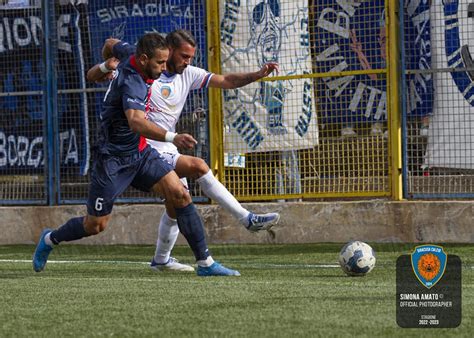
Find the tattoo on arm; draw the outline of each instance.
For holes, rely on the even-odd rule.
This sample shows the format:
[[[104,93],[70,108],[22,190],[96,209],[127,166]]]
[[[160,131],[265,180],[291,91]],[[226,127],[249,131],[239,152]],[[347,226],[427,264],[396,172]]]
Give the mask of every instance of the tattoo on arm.
[[[226,80],[231,84],[232,88],[237,88],[245,86],[259,79],[257,73],[231,73],[226,76]]]

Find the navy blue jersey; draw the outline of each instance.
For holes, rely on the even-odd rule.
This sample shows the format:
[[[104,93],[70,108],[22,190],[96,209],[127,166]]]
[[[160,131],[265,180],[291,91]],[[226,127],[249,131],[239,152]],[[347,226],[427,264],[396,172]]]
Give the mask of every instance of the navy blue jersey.
[[[132,131],[129,126],[125,111],[131,109],[145,111],[151,85],[154,81],[141,74],[136,66],[135,56],[131,56],[127,61],[121,63],[116,71],[107,91],[104,98],[103,108],[100,117],[100,126],[98,147],[99,153],[118,155],[126,155],[143,150],[145,144],[140,135]]]

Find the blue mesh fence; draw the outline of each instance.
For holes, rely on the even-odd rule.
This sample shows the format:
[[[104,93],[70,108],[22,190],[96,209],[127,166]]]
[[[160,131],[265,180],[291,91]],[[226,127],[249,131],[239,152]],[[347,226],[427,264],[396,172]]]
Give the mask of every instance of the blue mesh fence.
[[[472,25],[474,18],[474,4],[466,0],[426,2],[404,0],[399,2],[403,12],[401,28],[403,64],[402,70],[404,93],[403,117],[404,125],[404,189],[406,198],[474,198],[474,145],[473,141],[474,119],[474,66],[472,52],[474,41],[472,33]]]
[[[134,44],[146,32],[158,32],[164,34],[179,28],[191,30],[198,44],[193,64],[206,69],[205,1],[180,0],[158,1],[115,1],[107,0],[85,1],[50,1],[3,1],[0,7],[0,66],[2,70],[0,78],[0,200],[2,204],[37,203],[61,204],[83,202],[87,198],[89,177],[94,151],[102,100],[108,84],[87,83],[86,75],[89,68],[102,61],[101,49],[106,39],[112,37]],[[199,146],[189,154],[208,159],[207,128],[207,89],[190,93],[178,127],[178,131],[189,131],[200,141]],[[121,197],[121,201],[154,201],[159,199],[130,188]],[[195,199],[199,200],[202,195],[192,180],[189,187]]]
[[[87,83],[85,74],[89,68],[102,61],[101,50],[105,39],[112,37],[134,44],[143,33],[155,31],[165,34],[177,28],[189,29],[196,38],[198,46],[193,64],[207,69],[206,22],[206,0],[128,1],[96,0],[1,0],[0,9],[0,204],[54,204],[83,203],[87,197],[89,177],[98,125],[98,118],[107,84]],[[474,65],[469,42],[474,39],[470,28],[474,19],[474,6],[466,0],[431,2],[401,0],[400,4],[403,93],[404,190],[406,198],[472,198],[474,189],[473,122]],[[189,131],[200,143],[190,154],[209,160],[207,120],[208,110],[208,94],[205,89],[190,93],[178,126],[180,131]],[[325,97],[324,84],[329,82],[318,78],[313,82],[318,95],[318,106],[322,107],[317,120],[322,139],[326,134],[329,149],[339,142],[345,120],[331,121],[325,115],[342,107],[334,97]],[[303,162],[301,179],[311,182],[323,179],[333,182],[334,174],[324,168],[334,163],[334,152],[321,150],[308,161],[305,152],[298,159]],[[309,2],[309,29],[313,53],[320,54],[319,47],[331,41],[322,34],[314,34],[317,13],[333,1]],[[133,202],[154,201],[158,199],[130,188],[122,196],[120,201]],[[341,43],[347,50],[347,60],[358,60],[355,38],[352,31]],[[255,3],[255,7],[284,8],[297,2],[286,0],[244,2]],[[361,141],[374,130],[373,125],[357,122],[358,130],[348,136]],[[378,55],[382,30],[369,36],[368,55]],[[381,11],[385,8],[380,1],[355,1],[356,8],[374,8]],[[260,172],[270,164],[267,157],[254,160],[255,169]],[[190,190],[196,201],[205,198],[191,179]],[[362,26],[368,14],[354,17],[350,27]],[[385,157],[375,166],[385,172],[388,161]],[[320,163],[322,175],[314,176],[313,162]],[[236,192],[244,186],[237,178],[227,183],[235,184]],[[357,90],[352,89],[341,97],[342,103]],[[327,186],[317,192],[332,191],[333,183]],[[375,14],[372,23],[383,24]],[[385,150],[386,138],[378,149]],[[380,64],[373,69],[382,69],[386,65]],[[327,14],[330,21],[338,18]],[[331,70],[319,67],[318,72]],[[367,73],[361,77],[369,81]],[[368,157],[361,157],[360,165]]]
[[[0,5],[0,156],[0,199],[4,204],[15,203],[38,203],[42,204],[47,203],[45,162],[47,141],[45,137],[44,102],[43,90],[45,85],[43,25],[42,9],[38,2],[8,2],[2,1]]]

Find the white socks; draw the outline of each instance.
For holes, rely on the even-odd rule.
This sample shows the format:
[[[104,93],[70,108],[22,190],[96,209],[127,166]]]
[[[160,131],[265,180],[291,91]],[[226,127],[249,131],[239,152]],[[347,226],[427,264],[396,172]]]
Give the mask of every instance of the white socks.
[[[51,239],[50,240],[50,236],[51,232],[49,232],[44,238],[45,243],[49,246],[52,247],[53,247],[54,244],[53,243]]]
[[[244,208],[242,206],[235,198],[214,176],[210,170],[204,175],[195,181],[198,182],[206,196],[207,196],[221,205],[225,210],[229,212],[243,224],[247,226],[248,222],[247,219],[250,212]],[[155,262],[160,264],[164,264],[168,262],[172,248],[176,242],[179,233],[179,229],[177,224],[177,220],[169,217],[166,211],[162,215],[158,229],[158,234],[157,245],[154,258]],[[197,262],[198,265],[207,267],[211,265],[215,262],[210,255],[206,260],[201,260]]]
[[[226,210],[229,212],[242,223],[247,226],[247,218],[250,212],[244,208],[242,206],[228,190],[216,179],[212,173],[212,171],[208,171],[207,173],[195,181],[201,186],[201,187],[206,196],[207,196],[218,203]]]
[[[197,261],[197,265],[204,267],[208,267],[212,265],[214,262],[213,258],[210,256],[208,256],[206,260],[199,260]]]
[[[167,263],[170,257],[171,251],[176,241],[179,234],[179,230],[177,220],[169,217],[165,210],[161,218],[158,230],[158,236],[156,249],[154,259],[155,263],[163,264]],[[211,266],[214,262],[213,258],[209,255],[206,260],[201,260],[197,261],[197,265],[206,267]]]
[[[172,248],[173,248],[179,234],[179,230],[177,220],[169,217],[166,210],[161,217],[158,229],[158,236],[156,249],[154,258],[155,262],[160,264],[164,264],[168,262]]]

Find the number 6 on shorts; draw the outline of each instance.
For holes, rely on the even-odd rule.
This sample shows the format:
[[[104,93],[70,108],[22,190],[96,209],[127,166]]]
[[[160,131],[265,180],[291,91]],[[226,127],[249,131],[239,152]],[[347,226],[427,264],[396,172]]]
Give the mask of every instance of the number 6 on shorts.
[[[95,210],[97,211],[101,211],[103,207],[102,201],[103,203],[103,198],[100,198],[100,197],[96,199],[95,206]]]

